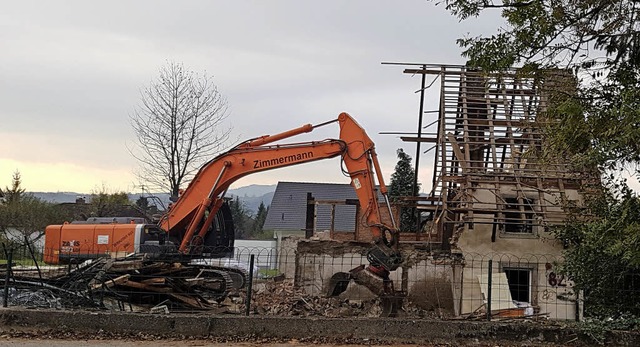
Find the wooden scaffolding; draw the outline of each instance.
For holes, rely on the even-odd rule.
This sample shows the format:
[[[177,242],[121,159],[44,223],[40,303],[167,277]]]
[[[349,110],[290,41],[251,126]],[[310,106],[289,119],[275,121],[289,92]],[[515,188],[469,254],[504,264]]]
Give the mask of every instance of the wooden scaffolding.
[[[580,203],[581,190],[587,177],[584,173],[571,171],[561,157],[557,160],[541,159],[542,148],[546,145],[542,129],[549,120],[545,115],[552,91],[563,87],[565,94],[572,78],[564,71],[545,72],[544,77],[527,75],[515,69],[496,73],[487,73],[462,66],[415,64],[405,69],[403,73],[422,76],[420,118],[417,135],[401,137],[403,141],[417,143],[416,172],[421,156],[433,155],[433,176],[431,193],[426,197],[409,199],[415,208],[427,215],[427,222],[423,223],[419,232],[436,235],[433,239],[442,243],[444,249],[455,248],[459,235],[482,225],[492,228],[492,241],[504,234],[517,235],[524,237],[537,237],[537,231],[566,219],[565,207],[572,203]],[[437,111],[423,111],[425,93],[439,87],[439,106]],[[422,127],[422,115],[437,114],[436,120]],[[432,146],[423,152],[419,149],[422,142]]]

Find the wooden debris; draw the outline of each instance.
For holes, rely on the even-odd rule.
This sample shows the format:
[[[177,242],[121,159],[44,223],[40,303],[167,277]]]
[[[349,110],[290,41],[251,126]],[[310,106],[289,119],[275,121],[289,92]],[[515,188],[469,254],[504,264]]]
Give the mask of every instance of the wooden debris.
[[[33,285],[34,289],[45,286],[61,294],[62,307],[88,306],[127,311],[148,311],[155,307],[165,306],[167,310],[173,312],[177,311],[210,310],[221,311],[218,302],[222,301],[232,287],[225,276],[211,266],[149,259],[141,255],[118,259],[98,259],[78,265],[60,267],[64,272],[57,275],[41,279],[31,271],[20,272],[14,271],[14,283],[21,283],[22,287]],[[154,310],[164,312],[165,308],[157,308]]]
[[[162,285],[166,284],[166,278],[162,277],[157,277],[159,278],[152,278],[140,281],[144,284],[155,285]]]
[[[99,283],[92,284],[90,287],[91,290],[94,290],[102,288],[110,288],[116,285],[118,285],[122,284],[127,281],[130,276],[130,274],[126,274],[116,278],[106,281]]]
[[[128,271],[137,270],[143,267],[144,265],[141,259],[137,259],[139,260],[132,260],[116,261],[112,262],[111,266],[109,268],[110,271]]]

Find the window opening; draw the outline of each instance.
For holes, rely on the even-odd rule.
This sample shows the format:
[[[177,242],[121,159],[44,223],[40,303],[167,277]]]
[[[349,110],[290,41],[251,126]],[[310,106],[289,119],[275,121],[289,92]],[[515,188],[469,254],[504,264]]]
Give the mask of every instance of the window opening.
[[[531,302],[531,269],[511,268],[504,268],[503,271],[505,272],[509,286],[509,289],[513,300],[521,302]]]
[[[520,204],[518,198],[504,198],[505,204],[505,208],[503,212],[505,217],[504,231],[508,233],[533,233],[533,228],[534,212],[533,210],[534,200],[525,198],[522,199]]]

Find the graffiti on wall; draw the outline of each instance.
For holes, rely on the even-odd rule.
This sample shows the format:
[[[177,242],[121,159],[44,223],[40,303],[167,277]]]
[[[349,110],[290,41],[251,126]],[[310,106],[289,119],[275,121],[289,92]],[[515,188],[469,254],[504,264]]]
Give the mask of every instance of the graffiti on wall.
[[[541,300],[548,303],[558,301],[575,301],[575,295],[572,289],[574,283],[563,274],[558,273],[553,264],[549,263],[545,263],[545,273],[546,283],[540,295]]]

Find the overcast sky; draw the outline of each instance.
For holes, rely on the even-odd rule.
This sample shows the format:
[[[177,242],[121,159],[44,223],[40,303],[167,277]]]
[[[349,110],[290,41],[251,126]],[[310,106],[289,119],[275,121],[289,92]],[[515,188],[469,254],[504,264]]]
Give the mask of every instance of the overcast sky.
[[[233,137],[239,140],[283,131],[308,123],[314,124],[335,118],[342,111],[348,112],[364,127],[375,142],[384,175],[388,181],[397,160],[394,152],[401,147],[414,157],[415,145],[404,143],[396,136],[378,134],[384,131],[416,132],[420,77],[403,74],[402,67],[381,65],[382,61],[460,64],[465,63],[454,40],[467,34],[492,33],[499,17],[460,23],[443,8],[425,0],[391,1],[50,1],[0,1],[0,186],[9,185],[13,171],[21,171],[24,187],[30,191],[70,191],[88,193],[104,185],[112,190],[139,191],[140,187],[133,174],[138,164],[126,148],[135,144],[129,118],[140,99],[140,90],[158,75],[158,69],[169,60],[183,63],[189,69],[210,74],[229,102],[230,110],[228,121],[233,128]],[[235,185],[274,184],[280,180],[348,183],[335,159],[247,176]],[[424,191],[430,188],[432,160],[424,156],[420,170]],[[337,124],[300,139],[315,140],[338,136]],[[435,94],[428,97],[425,109],[437,109]]]

